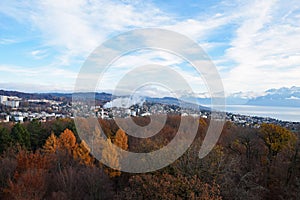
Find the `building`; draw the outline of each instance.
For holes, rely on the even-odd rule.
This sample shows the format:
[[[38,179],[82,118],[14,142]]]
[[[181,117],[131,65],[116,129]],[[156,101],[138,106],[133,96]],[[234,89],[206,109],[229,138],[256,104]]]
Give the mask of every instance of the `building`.
[[[24,116],[20,115],[17,115],[13,116],[16,122],[18,122],[23,123],[24,121]]]
[[[5,104],[3,103],[7,101],[7,96],[0,95],[0,103],[3,104]]]
[[[6,106],[14,108],[18,108],[20,104],[20,102],[22,99],[18,97],[14,96],[7,96],[1,95],[0,98],[0,103]]]

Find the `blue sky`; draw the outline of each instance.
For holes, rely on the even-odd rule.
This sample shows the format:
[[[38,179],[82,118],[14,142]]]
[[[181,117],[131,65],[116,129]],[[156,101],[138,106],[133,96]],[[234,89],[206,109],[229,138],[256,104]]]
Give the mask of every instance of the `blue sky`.
[[[85,60],[92,51],[104,41],[125,31],[141,28],[151,27],[168,29],[185,35],[198,43],[210,57],[216,66],[221,76],[226,94],[242,91],[243,92],[252,91],[259,93],[271,88],[300,86],[300,9],[298,0],[286,1],[280,0],[276,1],[268,0],[247,1],[237,0],[219,1],[215,0],[207,1],[170,1],[143,1],[133,0],[113,1],[79,0],[62,1],[56,0],[34,1],[28,1],[1,0],[0,8],[0,89],[17,90],[31,92],[62,91],[72,91],[78,73]],[[138,58],[134,55],[125,59],[118,65],[131,65],[133,58],[142,61],[147,59],[159,61],[158,57],[163,56],[166,64],[176,65],[174,56],[158,53],[148,52]],[[191,76],[189,67],[181,65],[180,72],[190,80],[202,93],[203,80]],[[112,70],[115,76],[121,76],[122,70]],[[108,91],[110,84],[108,84],[102,87]],[[106,82],[110,82],[109,77]]]

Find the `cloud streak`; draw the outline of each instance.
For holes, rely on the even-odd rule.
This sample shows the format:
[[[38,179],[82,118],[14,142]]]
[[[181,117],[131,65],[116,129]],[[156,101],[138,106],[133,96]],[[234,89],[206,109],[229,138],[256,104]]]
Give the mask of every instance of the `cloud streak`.
[[[225,75],[226,88],[230,91],[261,90],[265,90],[272,87],[277,87],[299,85],[298,79],[300,71],[300,56],[299,52],[300,48],[300,29],[299,24],[295,24],[297,17],[289,15],[297,10],[299,11],[298,7],[293,6],[280,11],[284,6],[285,2],[281,1],[254,1],[244,7],[244,13],[240,21],[240,25],[236,31],[236,36],[231,42],[231,47],[226,50],[225,59],[235,62],[235,66],[230,69],[229,73]]]

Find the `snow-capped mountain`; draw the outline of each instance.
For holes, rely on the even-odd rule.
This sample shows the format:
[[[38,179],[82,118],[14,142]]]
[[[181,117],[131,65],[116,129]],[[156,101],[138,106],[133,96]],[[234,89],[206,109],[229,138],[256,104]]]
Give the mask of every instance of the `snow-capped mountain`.
[[[256,98],[251,99],[246,103],[249,105],[255,105],[274,106],[283,106],[296,107],[300,107],[300,87],[294,87],[296,86],[289,88],[284,87],[279,89],[273,89],[267,90],[265,95],[256,97]]]
[[[252,92],[240,92],[232,94],[226,97],[226,104],[231,105],[248,105],[271,106],[281,106],[296,107],[300,107],[300,87],[294,87],[288,88],[285,87],[277,89],[270,89],[262,93]],[[206,105],[211,103],[211,98],[204,94],[202,98],[200,95],[183,95],[180,99],[191,102],[196,102],[199,104]]]

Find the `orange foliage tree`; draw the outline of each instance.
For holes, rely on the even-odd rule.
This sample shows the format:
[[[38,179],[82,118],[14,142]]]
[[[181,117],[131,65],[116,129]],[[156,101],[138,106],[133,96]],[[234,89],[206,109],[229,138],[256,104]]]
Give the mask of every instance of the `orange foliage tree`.
[[[128,138],[124,130],[120,129],[119,129],[116,133],[115,137],[113,141],[113,143],[124,150],[128,150]]]
[[[52,133],[46,141],[44,147],[43,146],[44,152],[50,153],[54,153],[58,151],[66,152],[67,153],[72,156],[73,156],[74,159],[78,159],[83,163],[89,165],[93,164],[93,159],[90,154],[90,149],[84,141],[82,141],[78,144],[76,141],[76,138],[74,134],[71,130],[67,129],[57,138],[53,133]]]
[[[44,152],[49,153],[53,153],[57,150],[58,146],[57,138],[53,132],[51,134],[46,141],[43,147]]]

